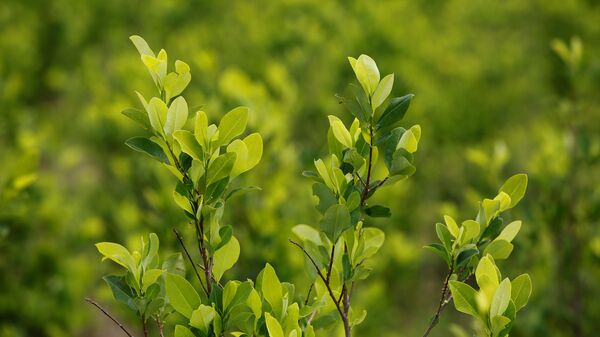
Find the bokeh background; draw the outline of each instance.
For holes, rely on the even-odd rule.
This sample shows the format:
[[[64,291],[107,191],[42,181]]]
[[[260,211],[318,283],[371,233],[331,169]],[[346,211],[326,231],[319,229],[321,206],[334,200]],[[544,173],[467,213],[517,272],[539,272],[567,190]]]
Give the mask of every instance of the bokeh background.
[[[462,219],[475,217],[479,198],[492,196],[505,178],[520,171],[530,174],[528,195],[509,217],[525,219],[512,257],[500,266],[509,277],[529,271],[535,288],[530,304],[519,316],[512,336],[598,336],[600,323],[600,2],[589,0],[484,1],[480,0],[385,1],[249,0],[232,1],[2,0],[0,4],[0,337],[116,336],[119,332],[82,299],[87,296],[95,298],[133,327],[135,322],[122,307],[114,303],[99,276],[114,270],[109,263],[101,263],[93,244],[99,241],[136,242],[149,231],[160,234],[163,254],[178,249],[170,228],[189,229],[171,197],[174,180],[165,169],[128,149],[122,142],[143,132],[119,112],[137,104],[134,89],[150,95],[153,84],[127,36],[141,34],[154,49],[165,48],[171,60],[178,58],[190,63],[193,81],[185,93],[192,105],[202,104],[213,119],[236,105],[248,105],[252,110],[249,128],[263,134],[266,150],[261,164],[241,180],[261,186],[264,191],[239,197],[228,206],[228,218],[242,244],[242,256],[230,277],[254,278],[267,260],[276,266],[281,279],[298,283],[299,290],[306,289],[301,255],[287,243],[292,225],[314,222],[317,216],[309,182],[300,172],[311,167],[313,158],[324,153],[328,113],[347,117],[335,98],[354,77],[345,57],[367,53],[377,61],[382,72],[397,75],[393,94],[416,93],[405,124],[419,123],[424,131],[416,159],[417,173],[405,182],[381,192],[381,201],[393,209],[393,218],[373,222],[388,233],[372,277],[356,290],[356,304],[368,310],[368,318],[356,331],[357,336],[420,336],[435,310],[445,269],[441,260],[421,248],[434,240],[434,225],[446,213]],[[469,320],[449,308],[431,336],[460,336],[457,326],[469,328]],[[550,47],[557,38],[573,49],[562,58]]]

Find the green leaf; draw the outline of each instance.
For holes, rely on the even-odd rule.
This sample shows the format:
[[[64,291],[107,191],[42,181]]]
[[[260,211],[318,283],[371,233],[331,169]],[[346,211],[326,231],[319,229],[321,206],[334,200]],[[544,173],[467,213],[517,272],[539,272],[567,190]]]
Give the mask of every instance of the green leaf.
[[[406,150],[407,152],[412,153],[416,152],[418,148],[418,144],[420,139],[421,133],[421,129],[419,125],[413,125],[410,129],[403,133],[397,145],[397,149],[401,148]]]
[[[441,223],[437,223],[436,226],[436,233],[442,244],[443,244],[447,251],[449,255],[452,251],[452,236],[447,227]]]
[[[338,117],[331,115],[328,116],[329,120],[331,129],[336,139],[343,145],[348,148],[353,148],[353,140],[349,132],[342,122]]]
[[[227,153],[236,153],[236,159],[230,174],[229,175],[232,179],[245,171],[247,159],[248,159],[248,149],[245,143],[241,139],[236,139],[230,143],[227,147]]]
[[[267,263],[265,267],[262,272],[262,279],[261,290],[264,298],[270,305],[273,311],[277,316],[281,315],[283,307],[282,308],[283,290],[281,283],[278,278],[275,271],[271,265]]]
[[[446,224],[447,228],[451,234],[454,238],[457,238],[459,234],[459,228],[455,220],[451,217],[447,215],[444,215],[444,220]]]
[[[265,314],[265,322],[267,326],[267,329],[269,333],[269,337],[285,337],[283,330],[280,324],[277,320],[277,319],[272,316],[267,312]]]
[[[514,279],[512,282],[512,288],[511,297],[515,305],[516,312],[522,308],[527,304],[532,291],[532,283],[530,278],[528,274],[522,274]]]
[[[146,291],[148,287],[156,282],[158,278],[162,275],[163,271],[160,269],[151,269],[145,271],[142,280],[142,291]]]
[[[117,301],[127,305],[133,310],[136,310],[135,306],[133,303],[133,298],[136,296],[131,288],[127,284],[125,276],[119,275],[107,275],[102,278],[112,290],[113,296]]]
[[[137,275],[137,264],[131,254],[126,248],[121,245],[116,243],[106,242],[100,242],[95,245],[99,252],[104,256],[103,260],[105,259],[109,259],[124,267],[135,275]]]
[[[385,240],[385,234],[382,230],[373,227],[363,228],[361,238],[364,242],[362,251],[359,255],[363,258],[368,258],[376,254],[383,244]]]
[[[436,254],[440,256],[446,262],[449,267],[450,265],[450,261],[448,253],[446,249],[442,244],[436,243],[432,243],[432,244],[422,247],[424,248],[431,251]]]
[[[391,217],[391,211],[389,208],[382,206],[378,205],[374,205],[369,207],[364,210],[367,215],[371,217]]]
[[[152,127],[148,118],[148,114],[145,112],[138,109],[132,108],[127,108],[122,111],[122,114],[126,116],[132,120],[138,123],[148,130],[152,130]]]
[[[188,329],[187,327],[180,325],[176,325],[174,335],[174,337],[196,337],[193,332]]]
[[[477,318],[480,318],[479,314],[477,310],[476,295],[476,291],[470,286],[464,283],[457,281],[450,281],[449,286],[453,299],[455,307],[458,311],[462,312]]]
[[[140,54],[141,55],[150,55],[154,57],[155,55],[145,40],[141,37],[137,35],[133,35],[129,37]]]
[[[224,272],[232,268],[238,260],[240,253],[240,246],[238,241],[235,237],[231,237],[231,239],[223,246],[215,252],[214,257],[213,274],[216,280],[219,282]]]
[[[206,185],[209,186],[213,183],[222,179],[228,177],[234,165],[236,158],[236,153],[226,153],[218,157],[209,165],[208,170],[206,174]]]
[[[511,202],[510,204],[510,208],[514,207],[523,197],[526,191],[527,186],[528,182],[528,178],[526,174],[520,173],[522,174],[517,174],[510,177],[502,186],[498,192],[503,192],[507,193],[510,197]]]
[[[178,130],[173,133],[174,139],[180,144],[181,150],[196,160],[203,160],[203,152],[202,148],[194,136],[190,131],[184,130]]]
[[[465,243],[479,236],[480,230],[480,225],[477,221],[471,220],[465,220],[467,221],[463,221],[462,226],[464,228],[464,232],[462,238],[462,242]]]
[[[233,189],[229,192],[228,193],[225,198],[226,200],[229,199],[234,196],[242,195],[248,192],[255,191],[259,191],[263,190],[260,187],[256,186],[248,186],[244,187],[241,187]]]
[[[484,255],[490,254],[494,259],[498,260],[505,259],[509,257],[514,247],[512,244],[505,240],[500,239],[496,239],[487,245],[484,251]]]
[[[510,223],[504,228],[497,238],[498,239],[504,240],[508,242],[512,242],[512,241],[516,236],[520,230],[522,223],[522,222],[518,220]]]
[[[386,100],[390,93],[392,89],[394,80],[394,74],[389,74],[382,79],[374,93],[371,101],[373,112]]]
[[[188,106],[186,101],[184,97],[179,96],[172,102],[168,109],[166,121],[164,127],[164,131],[166,135],[172,135],[174,131],[180,130],[187,121],[188,113]]]
[[[324,162],[322,159],[319,159],[314,161],[315,166],[319,174],[323,180],[325,184],[330,190],[335,191],[335,186]]]
[[[508,317],[497,315],[499,316],[493,316],[491,319],[491,324],[493,336],[499,336],[499,334],[504,328],[504,327],[508,325],[511,321]]]
[[[351,227],[352,226],[351,221],[350,214],[346,206],[337,204],[330,207],[325,213],[320,223],[320,227],[322,231],[326,233],[329,238],[335,243],[343,231]]]
[[[456,259],[456,267],[461,267],[465,265],[470,261],[472,257],[477,255],[479,252],[476,248],[472,248],[470,249],[464,250],[459,253]]]
[[[409,94],[401,97],[392,98],[389,104],[380,117],[376,124],[375,128],[379,130],[379,129],[386,130],[390,129],[398,122],[403,118],[414,96],[413,94]]]
[[[166,294],[173,309],[189,319],[192,315],[192,311],[200,305],[200,298],[199,296],[191,284],[183,277],[176,274],[168,273],[167,272],[165,282]]]
[[[337,204],[337,199],[335,195],[328,187],[321,183],[314,183],[312,187],[313,194],[319,199],[319,203],[316,207],[321,214],[326,214],[325,213],[332,205]]]
[[[207,334],[211,323],[215,318],[216,312],[214,308],[209,306],[200,304],[197,309],[192,312],[191,315],[189,324],[193,327],[197,328],[205,334]]]
[[[482,286],[482,281],[484,276],[487,276],[491,282],[497,286],[500,282],[499,278],[494,261],[488,256],[484,254],[484,257],[480,260],[476,269],[475,274],[476,280],[480,287]]]
[[[505,278],[499,285],[493,297],[490,310],[490,317],[498,316],[503,314],[506,310],[508,306],[511,299],[511,283],[509,279]]]
[[[167,256],[164,260],[162,265],[162,269],[167,272],[183,276],[185,275],[185,264],[181,253],[174,253]]]
[[[149,120],[151,125],[154,130],[160,133],[164,133],[163,126],[166,121],[168,109],[165,103],[160,99],[154,96],[150,101],[147,106],[148,110],[148,114]]]
[[[144,137],[134,137],[129,139],[124,143],[132,149],[146,154],[158,161],[166,164],[170,164],[167,157],[163,150],[159,145]]]
[[[243,133],[246,127],[248,116],[248,108],[244,107],[237,107],[230,111],[226,114],[222,118],[218,127],[219,133],[219,145],[227,144],[236,137]]]
[[[243,143],[244,142],[248,150],[248,156],[246,161],[245,172],[255,167],[260,161],[262,157],[263,151],[263,141],[261,135],[258,133],[252,133],[243,139]]]
[[[198,111],[196,115],[194,133],[194,135],[199,144],[206,150],[209,142],[208,135],[208,121],[206,113],[203,111]]]
[[[362,54],[355,63],[353,67],[357,78],[366,93],[371,97],[379,84],[380,74],[376,64],[372,58],[367,55]]]

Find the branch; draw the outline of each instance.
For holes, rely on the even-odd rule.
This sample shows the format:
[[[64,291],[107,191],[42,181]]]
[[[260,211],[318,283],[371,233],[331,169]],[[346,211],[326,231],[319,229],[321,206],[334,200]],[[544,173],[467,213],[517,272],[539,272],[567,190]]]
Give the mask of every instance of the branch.
[[[329,265],[327,271],[327,275],[326,280],[327,284],[329,284],[332,270],[334,258],[335,250],[335,244],[332,244],[332,247],[330,260]]]
[[[325,277],[319,268],[317,264],[310,254],[306,251],[302,245],[296,242],[291,239],[289,239],[289,241],[300,249],[302,250],[302,251],[308,258],[315,268],[319,276],[325,284],[330,296],[343,320],[347,319],[347,318],[339,303],[336,299],[335,294],[334,296],[333,291],[327,281]]]
[[[423,337],[427,337],[433,328],[438,324],[441,313],[446,306],[449,302],[451,298],[451,295],[447,297],[448,287],[449,281],[454,271],[454,266],[455,265],[451,264],[449,271],[444,282],[444,287],[443,285],[441,297],[435,314],[428,326],[427,329],[423,335]]]
[[[173,228],[173,231],[178,240],[188,259],[193,268],[202,288],[202,289],[207,296],[208,298],[208,292],[202,280],[194,262],[183,241],[183,239],[181,235],[177,230],[176,228]]]
[[[94,306],[98,309],[106,316],[114,322],[128,337],[133,337],[133,335],[117,320],[104,309],[96,302],[89,298],[85,298],[85,301]]]

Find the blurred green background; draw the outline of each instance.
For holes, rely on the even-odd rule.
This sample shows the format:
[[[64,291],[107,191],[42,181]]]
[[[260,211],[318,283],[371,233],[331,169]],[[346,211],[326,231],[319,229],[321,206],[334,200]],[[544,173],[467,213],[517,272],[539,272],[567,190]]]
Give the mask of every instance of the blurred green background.
[[[296,282],[301,292],[307,291],[301,255],[287,243],[292,225],[315,222],[316,213],[309,180],[300,176],[325,149],[328,113],[346,117],[333,94],[342,92],[354,78],[346,57],[367,53],[375,59],[383,73],[396,73],[395,95],[416,93],[405,124],[421,123],[423,134],[416,160],[417,173],[407,181],[381,192],[381,202],[393,209],[393,218],[374,222],[388,234],[372,277],[356,290],[356,306],[368,309],[368,319],[357,329],[356,336],[421,336],[436,307],[445,270],[443,262],[421,248],[434,240],[434,225],[446,213],[462,219],[475,217],[478,198],[493,196],[506,177],[518,172],[529,173],[530,185],[525,200],[509,216],[525,220],[512,257],[499,266],[510,277],[529,271],[535,288],[530,304],[518,318],[512,336],[597,336],[600,324],[600,3],[592,0],[472,1],[318,1],[314,0],[248,1],[3,0],[0,4],[0,336],[116,336],[120,332],[82,300],[86,295],[97,299],[130,325],[135,321],[114,301],[99,277],[113,269],[109,263],[102,263],[92,243],[99,241],[137,242],[140,236],[154,231],[161,237],[163,254],[178,249],[170,228],[191,232],[171,196],[175,181],[165,169],[128,149],[122,142],[143,132],[119,112],[137,103],[133,90],[152,93],[152,82],[127,36],[141,34],[155,50],[166,48],[171,59],[181,59],[191,64],[192,82],[185,95],[192,106],[201,104],[213,120],[236,105],[251,106],[250,130],[262,133],[266,150],[260,165],[241,180],[263,187],[263,192],[246,195],[228,204],[227,216],[242,244],[242,257],[229,277],[254,278],[267,260],[276,266],[281,279]],[[431,336],[451,336],[456,324],[468,328],[469,320],[450,307]],[[583,43],[582,57],[572,54],[560,56],[551,49],[553,39],[565,40],[567,49]]]

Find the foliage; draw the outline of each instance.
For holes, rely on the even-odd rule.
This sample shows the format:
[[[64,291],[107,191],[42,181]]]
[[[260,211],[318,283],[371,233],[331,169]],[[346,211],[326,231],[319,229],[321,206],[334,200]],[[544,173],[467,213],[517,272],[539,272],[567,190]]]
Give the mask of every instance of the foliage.
[[[495,195],[505,178],[516,172],[528,172],[528,198],[502,216],[506,221],[524,220],[510,259],[495,261],[508,278],[528,271],[535,289],[526,310],[520,311],[510,336],[588,336],[598,331],[599,298],[600,251],[598,175],[599,95],[599,6],[589,1],[474,2],[461,0],[425,2],[293,1],[166,2],[126,3],[110,1],[3,1],[0,5],[0,48],[0,163],[0,288],[0,336],[89,336],[113,334],[113,326],[82,300],[90,295],[133,327],[140,321],[126,305],[113,304],[111,292],[100,276],[117,271],[111,264],[89,263],[98,256],[92,242],[113,241],[140,252],[140,238],[153,231],[161,238],[161,259],[180,249],[171,227],[177,226],[188,246],[196,245],[195,230],[173,199],[174,176],[160,164],[149,166],[145,155],[133,156],[122,140],[143,133],[119,113],[125,106],[139,106],[133,87],[149,98],[156,89],[125,37],[140,31],[149,41],[161,42],[169,52],[170,66],[177,57],[188,62],[193,79],[184,93],[188,104],[204,103],[209,118],[218,125],[217,114],[240,105],[249,106],[248,133],[259,132],[266,144],[261,162],[251,173],[237,176],[232,187],[259,186],[266,192],[242,194],[228,200],[223,222],[234,225],[241,247],[239,261],[223,275],[223,280],[254,278],[269,260],[280,278],[296,285],[296,296],[304,300],[311,284],[303,271],[304,257],[288,241],[291,229],[300,222],[318,226],[321,215],[312,205],[311,180],[301,177],[302,170],[314,168],[313,160],[326,152],[327,115],[337,114],[349,128],[352,120],[342,114],[332,93],[348,94],[343,90],[354,75],[345,56],[369,53],[385,73],[394,73],[394,93],[416,92],[402,126],[418,123],[424,128],[415,161],[419,171],[401,183],[379,189],[369,202],[393,209],[389,218],[368,218],[368,225],[385,231],[385,243],[371,261],[371,276],[355,288],[351,307],[368,310],[368,316],[352,333],[363,336],[418,336],[427,324],[448,268],[443,260],[420,249],[436,237],[435,225],[447,214],[457,219],[474,219],[478,200]],[[431,336],[458,334],[457,324],[467,321],[449,304]],[[574,71],[551,49],[556,39],[570,50],[581,41],[580,61]],[[188,323],[178,314],[169,316],[167,325]],[[202,293],[190,267],[186,278]],[[343,333],[336,324],[327,333],[336,337]],[[387,174],[385,164],[375,169],[377,177]],[[190,248],[191,257],[200,262],[199,252]]]

